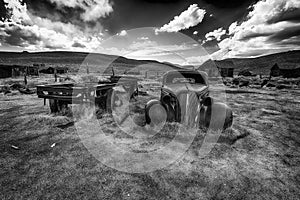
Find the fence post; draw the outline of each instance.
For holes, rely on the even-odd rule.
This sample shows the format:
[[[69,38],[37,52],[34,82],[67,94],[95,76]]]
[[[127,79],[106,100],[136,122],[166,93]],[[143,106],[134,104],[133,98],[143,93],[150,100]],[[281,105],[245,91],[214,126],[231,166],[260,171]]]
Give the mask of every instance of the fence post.
[[[27,85],[27,76],[25,72],[24,74],[24,83],[26,87]]]
[[[56,81],[57,83],[57,71],[55,67],[54,72],[55,83]]]

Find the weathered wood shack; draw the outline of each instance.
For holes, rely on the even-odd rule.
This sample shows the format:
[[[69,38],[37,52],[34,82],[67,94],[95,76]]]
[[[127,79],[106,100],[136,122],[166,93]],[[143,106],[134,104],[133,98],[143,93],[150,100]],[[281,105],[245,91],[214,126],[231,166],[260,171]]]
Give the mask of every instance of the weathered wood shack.
[[[39,67],[37,66],[28,66],[24,69],[26,70],[26,74],[29,75],[34,76],[38,76],[39,74]]]
[[[13,72],[11,67],[10,66],[6,66],[2,65],[0,67],[0,78],[5,78],[12,77]]]
[[[68,72],[68,68],[66,67],[54,67],[56,68],[52,67],[47,67],[49,68],[40,70],[40,73],[49,74],[54,74],[56,72],[58,74],[63,74]]]
[[[0,78],[6,78],[22,76],[25,74],[28,75],[37,76],[39,74],[38,71],[38,67],[30,66],[12,65],[0,65]]]
[[[279,76],[281,76],[285,78],[296,78],[300,77],[300,66],[292,65],[281,64],[280,67],[279,67],[278,63],[274,64],[270,71],[270,76],[274,77]]]
[[[224,77],[233,77],[234,73],[234,64],[233,62],[228,60],[228,61],[222,60],[224,61],[215,61],[217,67],[219,71],[221,76]]]
[[[256,74],[249,70],[246,69],[241,71],[238,73],[238,76],[256,76]]]
[[[56,67],[55,69],[57,74],[61,74],[68,73],[68,68],[66,67]]]

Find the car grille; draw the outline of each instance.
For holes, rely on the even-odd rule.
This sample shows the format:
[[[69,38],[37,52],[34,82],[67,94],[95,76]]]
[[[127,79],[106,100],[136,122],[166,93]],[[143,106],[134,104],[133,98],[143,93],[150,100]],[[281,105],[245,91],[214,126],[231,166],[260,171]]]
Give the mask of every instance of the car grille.
[[[196,93],[188,91],[189,92],[184,92],[179,94],[178,97],[177,96],[179,102],[181,114],[181,123],[185,125],[190,128],[192,128],[198,126],[199,122],[200,104],[199,100],[196,94]]]

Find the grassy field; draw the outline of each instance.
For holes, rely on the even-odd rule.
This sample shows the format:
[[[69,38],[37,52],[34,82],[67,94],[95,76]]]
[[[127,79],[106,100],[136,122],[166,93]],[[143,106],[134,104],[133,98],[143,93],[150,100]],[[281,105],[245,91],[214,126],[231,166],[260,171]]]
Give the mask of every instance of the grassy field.
[[[203,139],[203,135],[197,136],[187,152],[173,164],[163,169],[148,173],[129,173],[121,172],[106,166],[93,157],[83,144],[74,127],[72,117],[68,114],[64,115],[50,114],[48,106],[43,106],[43,100],[38,98],[34,95],[23,95],[16,93],[8,95],[0,94],[0,147],[1,151],[0,160],[0,180],[1,186],[0,199],[300,199],[300,141],[299,137],[300,127],[300,90],[238,89],[232,89],[227,90],[227,102],[234,110],[234,123],[232,128],[224,132],[213,149],[206,157],[202,158],[197,154]],[[115,133],[109,124],[109,118],[103,118],[101,122],[114,137],[121,141],[121,136]],[[160,138],[169,137],[163,134]]]

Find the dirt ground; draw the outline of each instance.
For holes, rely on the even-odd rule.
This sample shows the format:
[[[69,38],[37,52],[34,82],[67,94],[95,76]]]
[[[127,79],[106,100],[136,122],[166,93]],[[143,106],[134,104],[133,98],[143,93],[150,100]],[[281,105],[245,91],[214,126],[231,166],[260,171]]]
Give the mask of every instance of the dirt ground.
[[[0,94],[0,147],[1,151],[0,160],[0,180],[1,186],[0,199],[300,199],[300,94],[300,90],[238,89],[227,89],[227,102],[234,110],[234,122],[233,127],[223,133],[211,152],[203,158],[199,157],[197,150],[201,145],[201,136],[197,137],[185,154],[173,164],[165,168],[149,173],[126,173],[107,167],[93,157],[91,153],[86,149],[77,133],[71,115],[50,114],[49,107],[43,105],[43,100],[34,95],[23,95],[16,93],[8,95]]]

